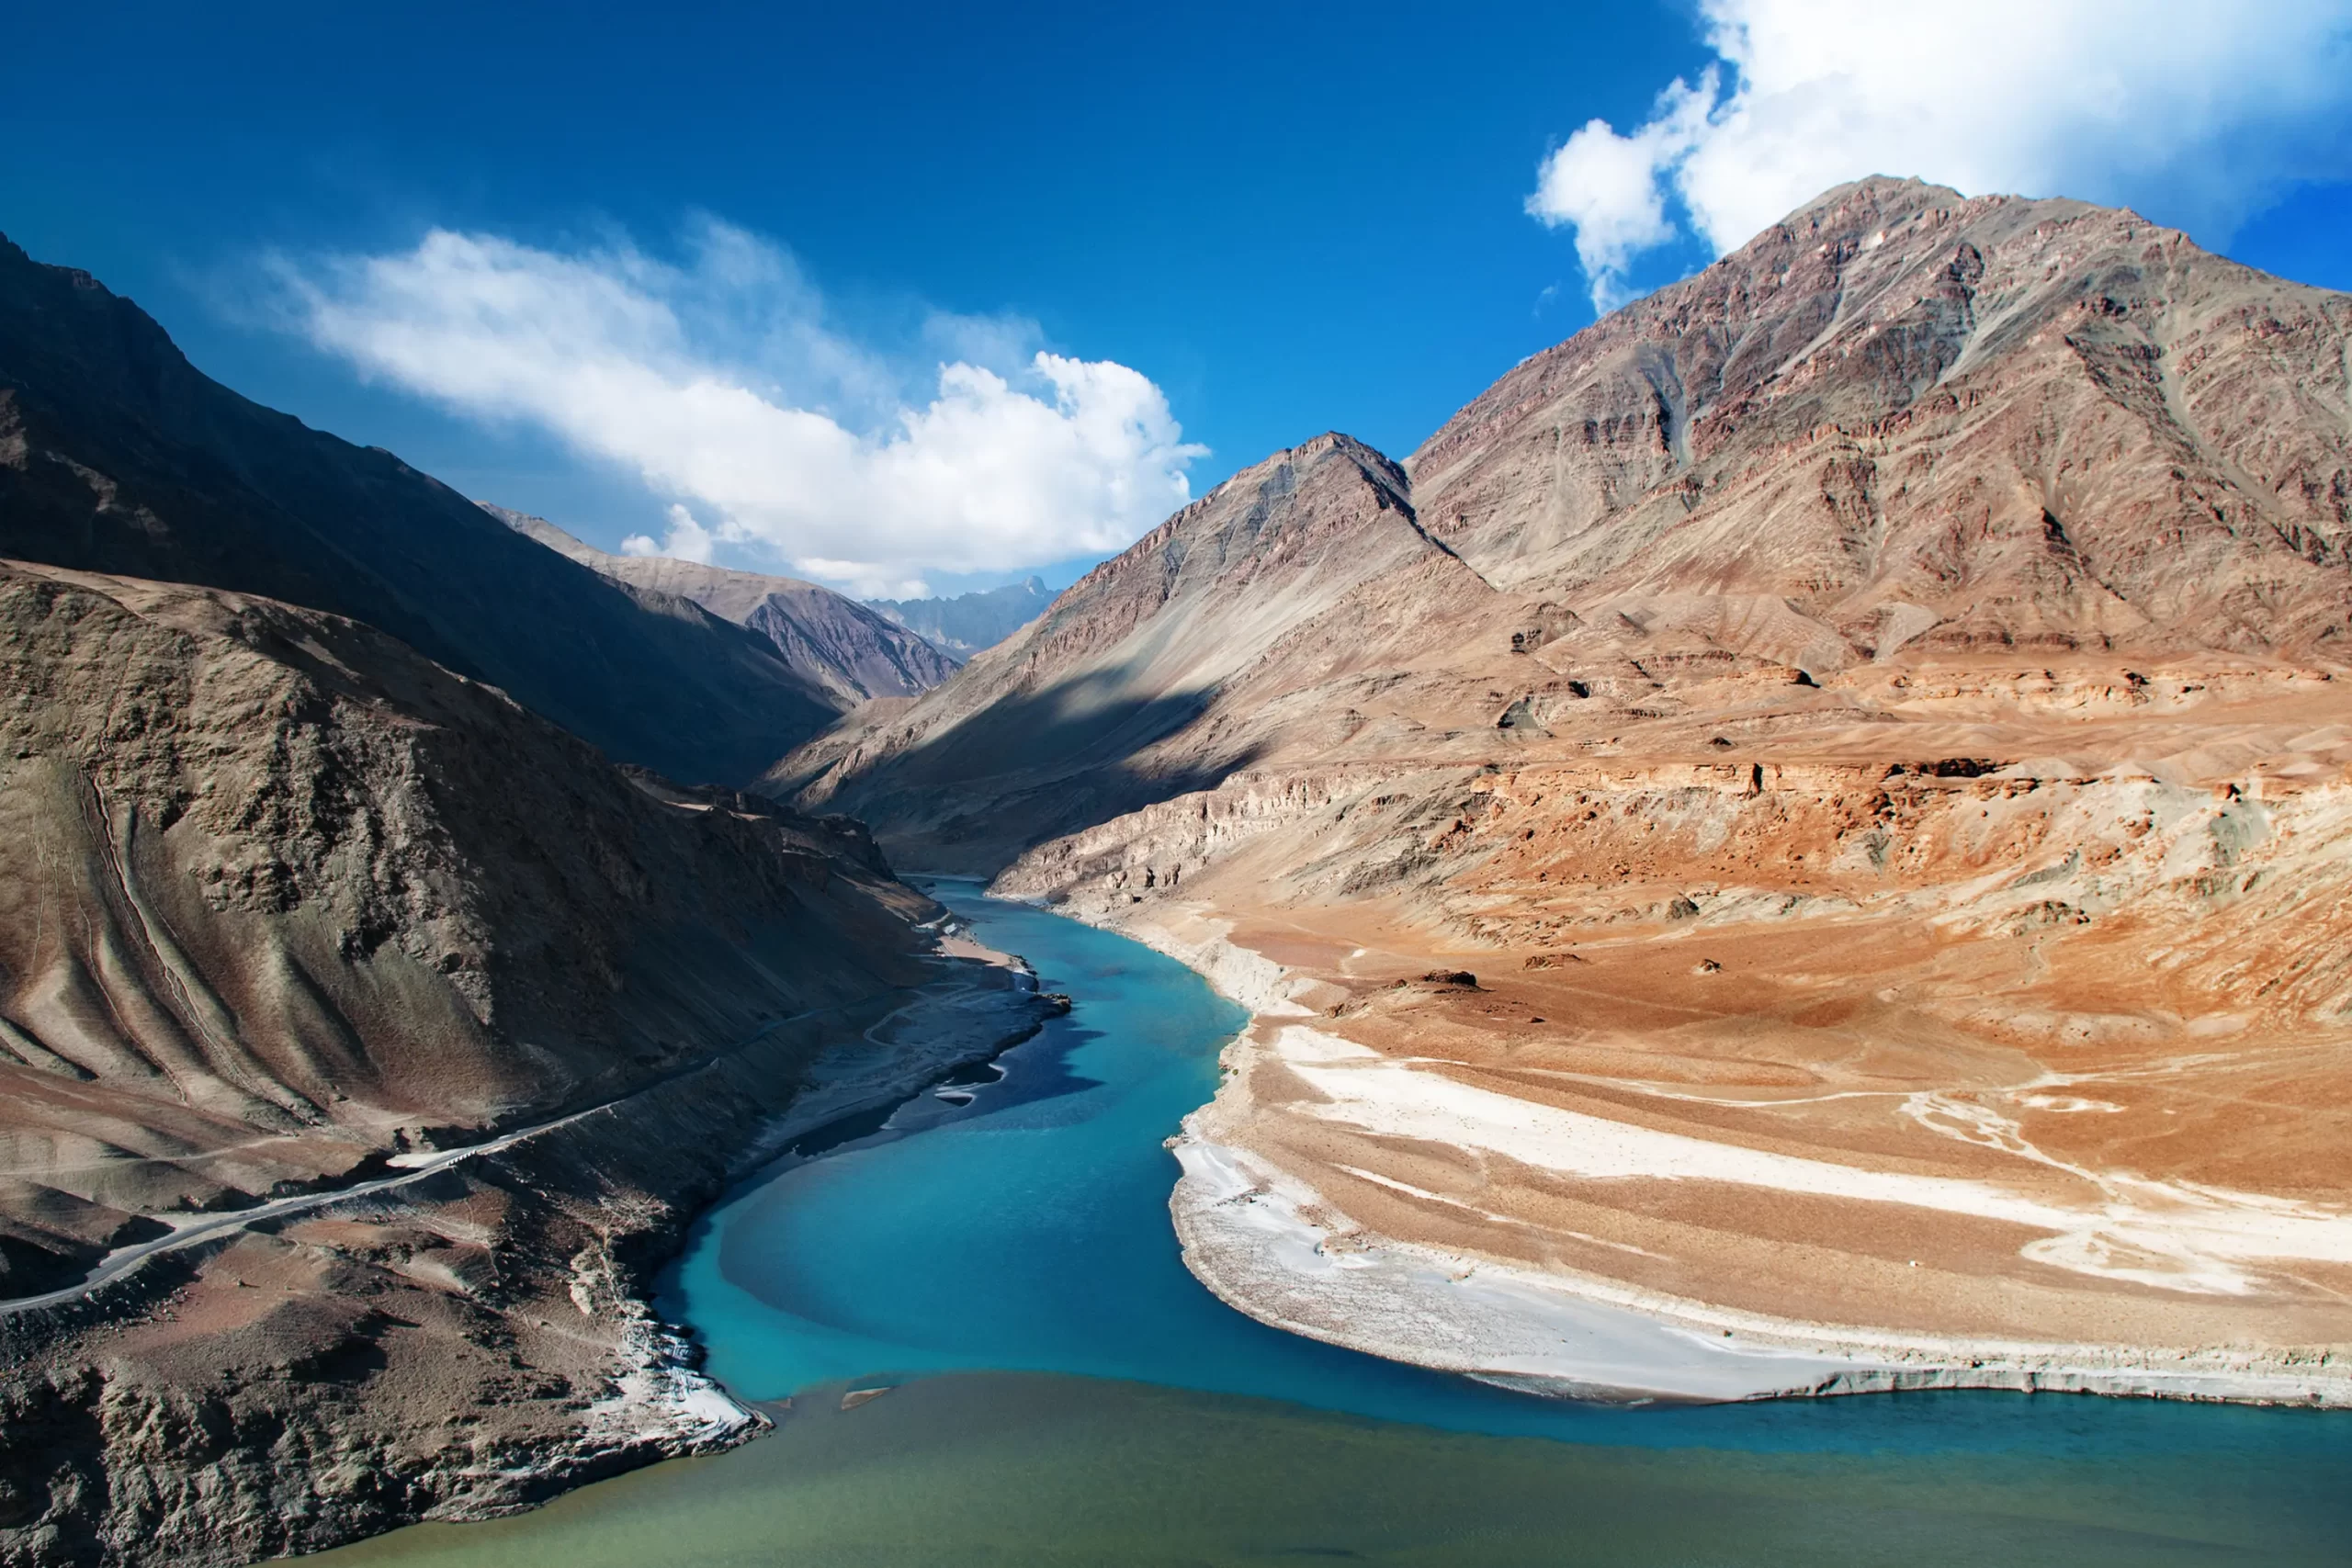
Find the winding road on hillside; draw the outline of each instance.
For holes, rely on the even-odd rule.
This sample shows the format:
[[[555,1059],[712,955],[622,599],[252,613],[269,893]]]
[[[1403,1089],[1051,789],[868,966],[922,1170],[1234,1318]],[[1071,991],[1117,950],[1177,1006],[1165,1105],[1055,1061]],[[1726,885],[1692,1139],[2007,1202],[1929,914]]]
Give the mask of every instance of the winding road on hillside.
[[[647,1094],[704,1071],[784,1027],[839,1010],[838,1007],[811,1010],[776,1020],[732,1047],[619,1096],[587,1108],[509,1132],[487,1141],[453,1149],[396,1157],[414,1161],[390,1174],[345,1186],[292,1195],[235,1211],[157,1218],[173,1227],[167,1234],[110,1250],[80,1281],[40,1294],[0,1301],[0,1317],[72,1303],[127,1276],[151,1259],[266,1222],[406,1188],[468,1160],[498,1154],[527,1140],[622,1106]],[[915,1008],[929,1003],[950,1003],[979,987],[967,981],[936,992],[930,987],[860,1032],[870,1044],[876,1032]]]

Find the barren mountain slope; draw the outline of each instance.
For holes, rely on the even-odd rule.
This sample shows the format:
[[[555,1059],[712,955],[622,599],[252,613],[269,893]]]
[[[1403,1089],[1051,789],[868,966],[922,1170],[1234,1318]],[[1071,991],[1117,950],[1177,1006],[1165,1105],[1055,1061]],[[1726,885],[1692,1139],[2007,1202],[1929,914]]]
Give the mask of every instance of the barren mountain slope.
[[[1217,780],[1300,726],[1326,737],[1346,716],[1270,713],[1230,694],[1261,673],[1285,690],[1329,680],[1334,671],[1389,668],[1410,658],[1438,606],[1485,603],[1490,592],[1418,525],[1396,466],[1347,436],[1325,435],[1238,474],[1065,592],[1044,615],[910,706],[876,705],[786,760],[770,786],[883,823],[904,861],[939,869],[994,869],[1024,845]],[[1401,583],[1406,598],[1384,609],[1354,609],[1368,582]],[[1345,626],[1328,640],[1304,628]]]
[[[1878,1385],[1894,1376],[2350,1402],[2352,976],[2342,915],[2352,891],[2352,299],[2255,275],[2129,214],[1873,180],[1833,192],[1728,258],[1519,367],[1413,456],[1390,503],[1415,520],[1419,555],[1393,558],[1365,513],[1325,553],[1363,568],[1309,603],[1270,570],[1177,622],[1197,645],[1238,650],[1191,688],[1196,717],[1059,780],[1068,797],[1125,773],[1215,781],[1014,853],[1045,819],[976,812],[964,839],[1009,891],[1054,898],[1190,956],[1264,1010],[1217,1101],[1195,1119],[1177,1213],[1195,1270],[1240,1306],[1292,1326],[1386,1353],[1546,1382],[1673,1391],[1682,1372],[1580,1361],[1545,1314],[1613,1303],[1747,1349],[1801,1347],[1827,1361],[1758,1356],[1703,1389]],[[1002,802],[1001,769],[915,776],[972,732],[1016,754],[1023,698],[1008,664],[979,660],[899,720],[824,737],[793,759],[894,843],[928,846],[958,801]],[[1158,606],[1097,611],[1073,589],[1043,625],[1085,649],[1102,705],[1160,698]],[[1159,535],[1096,575],[1114,581],[1154,558]]]
[[[1499,586],[1539,588],[1645,624],[1698,615],[1711,641],[1823,671],[1903,646],[2302,649],[2347,637],[2344,551],[2352,531],[2352,415],[2344,387],[2352,299],[2270,278],[2214,256],[2133,215],[2065,201],[1973,200],[1919,183],[1875,180],[1837,190],[1696,277],[1643,300],[1516,368],[1432,437],[1408,463],[1425,523]],[[1750,596],[1789,599],[1793,622],[1775,604],[1729,625]]]
[[[334,616],[232,592],[0,563],[0,1562],[246,1562],[423,1516],[513,1505],[571,1477],[729,1438],[750,1419],[686,1374],[639,1298],[643,1268],[757,1144],[760,1127],[810,1081],[887,1079],[1022,1029],[1035,1005],[1000,969],[934,956],[931,901],[895,882],[855,824],[796,818],[765,803],[630,776],[496,690],[450,674],[380,632]],[[276,1198],[350,1190],[354,1199],[303,1207],[154,1258],[93,1295],[28,1309],[23,1303],[109,1268],[109,1255]],[[473,1157],[448,1152],[582,1111],[594,1113]],[[920,1039],[899,1041],[889,1021],[917,1005],[933,1010]]]
[[[686,600],[766,639],[788,666],[845,710],[876,696],[909,696],[934,686],[953,673],[958,662],[920,636],[843,595],[810,582],[662,558],[616,556],[594,548],[543,519],[484,502],[482,508],[517,532],[618,582]]]
[[[519,538],[464,498],[380,449],[361,449],[244,400],[195,370],[154,321],[81,272],[37,264],[0,239],[0,557],[259,593],[352,616],[386,630],[447,667],[492,682],[616,757],[688,780],[741,784],[827,722],[840,705],[786,665],[765,640],[673,595],[625,588]]]

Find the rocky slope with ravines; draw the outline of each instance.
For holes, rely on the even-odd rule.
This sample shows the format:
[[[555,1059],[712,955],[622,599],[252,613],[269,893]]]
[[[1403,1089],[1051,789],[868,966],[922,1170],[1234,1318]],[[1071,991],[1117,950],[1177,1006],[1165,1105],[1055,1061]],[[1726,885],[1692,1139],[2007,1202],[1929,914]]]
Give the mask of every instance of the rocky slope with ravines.
[[[1750,1354],[1846,1357],[1848,1380],[1787,1373],[1781,1392],[1934,1381],[2346,1402],[2352,1176],[2336,1133],[2352,1089],[2352,974],[2344,962],[2351,792],[2352,299],[2252,273],[2129,212],[1871,179],[1830,193],[1713,265],[1517,367],[1400,464],[1329,435],[1247,469],[1064,594],[1042,620],[918,702],[850,720],[786,761],[768,786],[864,815],[894,854],[975,870],[1193,958],[1261,1010],[1216,1102],[1193,1120],[1177,1214],[1193,1269],[1235,1303],[1303,1333],[1549,1387],[1691,1393],[1531,1348],[1505,1302],[1617,1305]]]
[[[0,1562],[231,1563],[316,1548],[420,1517],[462,1517],[523,1505],[582,1478],[745,1437],[759,1420],[716,1391],[643,1303],[648,1278],[692,1215],[797,1117],[803,1122],[890,1097],[1032,1028],[1041,1004],[1017,972],[938,950],[938,906],[896,881],[859,826],[623,770],[498,690],[449,672],[371,626],[254,596],[14,562],[0,574]]]
[[[789,666],[767,639],[674,594],[616,582],[513,533],[452,490],[380,449],[357,447],[239,396],[195,369],[154,321],[82,271],[40,264],[0,238],[0,558],[254,593],[353,617],[390,633],[448,669],[492,683],[613,756],[689,782],[741,784],[840,713],[841,700]]]
[[[764,638],[786,665],[846,710],[872,698],[913,696],[943,682],[959,666],[957,660],[918,634],[856,602],[812,582],[661,557],[616,556],[593,547],[544,519],[483,502],[483,509],[516,532],[614,581],[640,590],[681,598]]]

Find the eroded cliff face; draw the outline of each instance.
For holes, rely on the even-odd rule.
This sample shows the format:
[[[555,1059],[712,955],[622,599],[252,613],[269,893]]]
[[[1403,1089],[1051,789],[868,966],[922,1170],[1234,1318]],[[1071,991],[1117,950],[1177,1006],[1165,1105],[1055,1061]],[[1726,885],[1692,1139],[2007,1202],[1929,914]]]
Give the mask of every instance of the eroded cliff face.
[[[321,1546],[405,1520],[515,1506],[586,1475],[740,1438],[754,1419],[698,1378],[641,1301],[645,1277],[684,1224],[812,1092],[873,1096],[1029,1028],[1037,1004],[1005,971],[935,954],[931,901],[895,881],[862,829],[615,768],[582,740],[373,629],[328,615],[220,591],[0,563],[0,1562],[234,1562]]]
[[[1227,648],[1178,726],[1058,775],[1066,824],[995,810],[1012,769],[982,770],[956,830],[1009,892],[1054,899],[1192,957],[1265,1010],[1193,1137],[1283,1193],[1328,1248],[1408,1247],[1440,1284],[1483,1260],[1816,1349],[1894,1334],[1943,1375],[2015,1380],[2055,1360],[1986,1347],[2070,1344],[2093,1360],[2165,1349],[2318,1369],[2325,1397],[2352,1396],[2335,1359],[2352,1342],[2352,1173],[2330,1132],[2352,1086],[2352,975],[2342,957],[2352,737],[2346,650],[2352,622],[2352,301],[2249,273],[2128,213],[1872,180],[1832,193],[1728,258],[1517,367],[1397,468],[1362,453],[1414,548],[1359,508],[1323,552],[1353,567],[1310,596],[1271,563],[1194,612],[1074,590],[1018,648],[1081,647],[1103,706],[1164,695],[1163,646]],[[1013,663],[981,661],[892,722],[837,732],[801,753],[821,797],[857,802],[886,843],[933,844],[962,796],[905,789],[928,757],[1019,733]],[[1250,1182],[1178,1201],[1196,1267],[1239,1305],[1346,1340],[1345,1313],[1216,1238]],[[1279,538],[1297,501],[1264,482],[1297,455],[1236,479],[1097,577],[1159,581],[1172,540],[1257,507]],[[1159,784],[1125,810],[1085,794],[1114,768]]]

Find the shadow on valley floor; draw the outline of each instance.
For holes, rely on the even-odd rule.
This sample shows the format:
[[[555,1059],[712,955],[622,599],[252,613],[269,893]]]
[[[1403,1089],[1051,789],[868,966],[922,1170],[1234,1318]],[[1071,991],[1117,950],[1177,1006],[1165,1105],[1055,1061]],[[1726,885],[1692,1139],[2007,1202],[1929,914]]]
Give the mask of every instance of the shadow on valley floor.
[[[993,874],[1034,844],[1078,831],[1180,795],[1214,787],[1260,757],[1259,747],[1205,748],[1204,754],[1167,767],[1137,765],[1136,755],[1200,720],[1216,694],[1214,687],[1149,697],[1125,694],[1126,671],[1101,671],[1033,693],[1011,693],[879,763],[825,804],[866,820],[900,868],[974,876]]]

